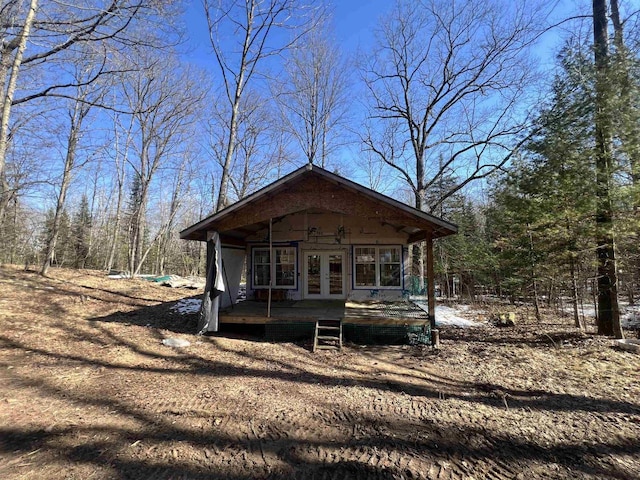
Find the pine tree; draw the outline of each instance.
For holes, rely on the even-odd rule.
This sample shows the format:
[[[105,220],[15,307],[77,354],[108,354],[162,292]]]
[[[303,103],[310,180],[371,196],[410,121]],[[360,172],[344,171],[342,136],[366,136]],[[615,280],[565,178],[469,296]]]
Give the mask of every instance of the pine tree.
[[[127,209],[129,245],[128,252],[128,268],[131,275],[135,273],[136,267],[139,263],[143,250],[145,215],[145,206],[142,197],[142,184],[140,175],[136,173],[133,178]]]
[[[85,268],[90,252],[89,238],[92,225],[92,220],[88,200],[86,194],[83,194],[79,208],[73,219],[71,230],[74,254],[74,268]]]
[[[508,175],[501,178],[494,188],[492,206],[488,213],[490,228],[500,267],[498,274],[502,290],[513,296],[518,292],[524,293],[533,299],[539,318],[538,298],[544,285],[549,303],[556,297],[554,291],[560,289],[571,292],[572,301],[576,325],[580,326],[578,315],[578,287],[581,283],[579,272],[589,273],[590,268],[583,252],[590,252],[594,241],[593,216],[595,209],[595,166],[593,150],[594,88],[592,63],[588,59],[582,45],[568,44],[559,56],[561,68],[554,81],[550,104],[542,108],[537,120],[536,134]]]
[[[448,297],[454,293],[454,286],[460,281],[460,290],[455,292],[456,293],[474,300],[477,294],[476,285],[486,285],[490,283],[491,259],[490,246],[485,235],[484,220],[481,212],[471,201],[459,194],[454,196],[447,203],[447,219],[458,225],[458,235],[445,238],[438,241],[434,252],[436,256],[436,272],[439,277],[442,293]]]

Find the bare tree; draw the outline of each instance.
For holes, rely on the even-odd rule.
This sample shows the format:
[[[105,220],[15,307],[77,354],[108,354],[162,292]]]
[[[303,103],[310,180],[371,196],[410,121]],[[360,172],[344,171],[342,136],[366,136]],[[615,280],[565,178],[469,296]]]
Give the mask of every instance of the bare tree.
[[[187,69],[179,69],[171,59],[143,58],[135,75],[131,75],[124,82],[122,90],[128,109],[133,112],[132,154],[128,154],[127,160],[134,172],[133,177],[135,181],[135,197],[130,215],[129,262],[129,270],[132,275],[140,270],[148,252],[143,247],[146,231],[146,210],[153,179],[161,166],[171,161],[172,157],[179,154],[180,143],[188,141],[189,133],[189,126],[193,124],[195,113],[204,97],[204,92],[199,84],[198,76]]]
[[[101,95],[100,91],[96,92],[94,87],[79,87],[68,113],[69,117],[69,132],[66,142],[66,154],[59,188],[51,231],[45,249],[45,258],[40,273],[46,276],[49,268],[55,259],[55,251],[68,189],[76,170],[82,167],[90,160],[90,156],[79,159],[78,153],[85,121],[93,105]],[[81,66],[75,77],[80,81],[82,77],[90,76],[92,71]]]
[[[371,101],[368,124],[362,139],[365,147],[396,173],[412,190],[415,208],[430,211],[470,183],[486,177],[504,165],[525,140],[517,137],[528,127],[526,116],[519,106],[532,73],[527,56],[528,47],[535,38],[540,22],[540,12],[530,3],[515,3],[498,0],[457,2],[442,0],[400,0],[378,32],[378,45],[362,69]],[[448,190],[427,204],[427,193],[431,187],[440,183],[443,176],[457,179]],[[413,265],[418,274],[422,288],[424,265],[423,246],[421,242],[413,248]]]
[[[175,239],[175,234],[176,220],[179,212],[183,204],[184,197],[188,194],[189,172],[194,172],[189,168],[192,158],[191,152],[185,152],[176,168],[170,172],[170,176],[174,177],[171,186],[171,190],[170,199],[161,211],[162,223],[157,235],[157,253],[155,261],[155,271],[157,274],[164,275],[167,262],[170,255],[170,247],[171,241]]]
[[[152,28],[137,28],[139,20],[152,17],[168,4],[159,0],[87,0],[81,3],[52,0],[40,3],[36,0],[26,1],[5,1],[0,10],[0,33],[2,37],[0,48],[0,105],[2,112],[0,134],[0,223],[11,193],[5,180],[6,155],[9,144],[8,130],[11,123],[12,107],[39,99],[55,97],[73,99],[78,88],[88,86],[103,76],[114,73],[106,60],[97,64],[92,77],[84,78],[79,82],[69,78],[66,71],[67,62],[75,57],[67,54],[76,49],[115,50],[132,47],[141,48],[165,44],[174,36],[157,21]]]
[[[315,163],[326,169],[329,154],[341,143],[340,137],[348,120],[347,116],[350,104],[348,92],[349,77],[348,64],[332,41],[326,24],[319,24],[316,28],[309,32],[291,52],[290,59],[285,66],[286,76],[281,83],[277,84],[275,93],[287,130],[300,146],[308,163]]]
[[[506,163],[523,139],[517,137],[525,131],[528,119],[519,108],[525,89],[533,73],[527,57],[527,49],[535,37],[541,14],[531,3],[492,1],[453,2],[441,0],[399,1],[379,32],[378,46],[364,68],[364,76],[371,100],[368,128],[362,139],[366,147],[407,182],[414,194],[416,208],[432,211],[443,201],[471,182],[485,177]],[[439,198],[426,205],[426,195],[428,188],[453,171],[458,181]]]
[[[116,192],[116,202],[113,223],[109,241],[109,251],[104,268],[109,271],[113,268],[116,257],[116,253],[119,240],[125,191],[128,157],[131,147],[133,131],[133,116],[129,116],[129,126],[124,128],[120,123],[121,115],[117,113],[113,118],[114,131],[113,150],[115,171],[114,180]]]
[[[282,144],[287,141],[279,123],[273,122],[273,118],[278,115],[273,109],[269,98],[264,97],[253,91],[247,91],[240,103],[236,132],[236,145],[230,167],[228,201],[235,201],[243,198],[265,184],[267,180],[271,178],[284,161],[289,161],[289,156]],[[226,112],[224,108],[214,108],[209,119],[209,129],[210,149],[220,167],[224,168],[227,134],[225,130],[226,120]]]
[[[298,0],[203,0],[203,5],[208,24],[210,41],[222,81],[225,99],[228,108],[225,129],[226,134],[216,211],[226,207],[230,174],[237,145],[238,125],[241,113],[242,100],[248,87],[264,72],[260,70],[269,59],[275,60],[313,25],[313,16],[307,5]]]

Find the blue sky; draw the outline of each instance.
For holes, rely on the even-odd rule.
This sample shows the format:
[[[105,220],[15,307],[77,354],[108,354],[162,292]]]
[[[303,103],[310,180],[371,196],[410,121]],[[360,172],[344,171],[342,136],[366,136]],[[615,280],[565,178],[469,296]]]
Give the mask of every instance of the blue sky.
[[[355,51],[359,48],[367,48],[371,43],[373,39],[374,31],[379,23],[379,19],[390,9],[393,3],[388,0],[350,0],[342,1],[338,0],[334,2],[334,23],[337,37],[344,47],[351,51]]]
[[[333,17],[333,25],[337,43],[347,52],[356,52],[359,48],[365,49],[370,46],[374,38],[374,32],[379,20],[392,6],[394,2],[387,0],[335,0],[328,3]],[[191,49],[187,57],[192,61],[206,68],[211,63],[210,48],[206,21],[200,0],[195,0],[188,3],[184,19],[188,31],[187,48]]]
[[[392,0],[324,0],[332,17],[331,23],[335,41],[347,57],[357,57],[358,52],[366,53],[374,43],[376,30],[396,3]],[[187,46],[191,51],[185,57],[190,61],[210,71],[213,85],[219,87],[217,70],[209,41],[208,30],[201,0],[194,0],[188,3],[184,19],[187,26]],[[544,34],[534,54],[539,65],[545,70],[553,68],[555,53],[561,42],[562,29]],[[591,6],[582,0],[559,0],[555,6],[553,17],[558,18],[569,16],[578,8],[587,9]],[[340,156],[348,176],[356,176],[357,169],[352,160],[363,155],[358,144],[349,148],[343,149]],[[359,111],[361,107],[356,104],[351,106],[354,111]],[[354,71],[354,82],[357,83],[356,74]],[[541,18],[541,25],[545,23],[545,19]],[[549,7],[557,2],[549,2]],[[363,177],[358,181],[366,181]]]

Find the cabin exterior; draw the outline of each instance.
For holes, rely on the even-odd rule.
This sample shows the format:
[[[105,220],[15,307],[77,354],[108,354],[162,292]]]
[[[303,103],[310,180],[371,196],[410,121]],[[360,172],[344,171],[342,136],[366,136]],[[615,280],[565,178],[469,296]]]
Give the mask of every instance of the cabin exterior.
[[[433,280],[432,239],[456,233],[456,226],[315,166],[308,165],[297,170],[246,198],[184,230],[180,238],[208,242],[207,284],[199,328],[203,331],[216,331],[220,323],[275,323],[308,322],[327,313],[326,308],[338,306],[330,315],[355,318],[363,325],[379,323],[382,315],[361,315],[363,306],[379,305],[388,312],[391,304],[397,307],[406,299],[410,276],[410,243],[427,241],[428,315],[415,320],[418,309],[400,309],[405,313],[385,322],[405,325],[407,321],[433,327],[435,298]],[[235,303],[244,268],[248,301],[231,312],[223,310]]]

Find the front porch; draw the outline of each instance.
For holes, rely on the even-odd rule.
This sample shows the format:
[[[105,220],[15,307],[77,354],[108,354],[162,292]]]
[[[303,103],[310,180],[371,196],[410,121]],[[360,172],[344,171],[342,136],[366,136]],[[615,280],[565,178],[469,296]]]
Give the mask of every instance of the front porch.
[[[387,302],[358,302],[339,300],[292,300],[273,302],[269,317],[267,302],[246,300],[219,312],[219,320],[222,325],[229,324],[263,325],[266,339],[270,341],[290,341],[311,339],[318,319],[334,319],[342,321],[345,341],[362,344],[414,343],[429,344],[431,335],[429,315],[417,305],[409,301]]]
[[[212,292],[236,292],[245,269],[247,299],[271,300],[272,310],[267,313],[267,303],[248,303],[218,312],[236,300],[233,293],[219,296],[220,301],[207,303],[198,325],[198,332],[217,331],[219,325],[264,325],[266,334],[277,329],[290,330],[294,324],[304,329],[322,318],[336,318],[355,332],[370,332],[373,337],[382,331],[395,333],[420,331],[427,337],[435,325],[435,305],[433,240],[453,234],[458,230],[455,225],[315,166],[309,165],[297,170],[230,206],[204,219],[181,232],[181,239],[207,241],[207,282],[204,298]],[[416,306],[403,301],[415,259],[408,246],[417,242],[425,242],[426,260],[423,271],[427,279],[428,315]],[[338,302],[316,303],[328,299],[344,299],[362,302],[357,304]]]

